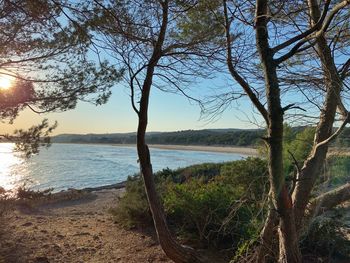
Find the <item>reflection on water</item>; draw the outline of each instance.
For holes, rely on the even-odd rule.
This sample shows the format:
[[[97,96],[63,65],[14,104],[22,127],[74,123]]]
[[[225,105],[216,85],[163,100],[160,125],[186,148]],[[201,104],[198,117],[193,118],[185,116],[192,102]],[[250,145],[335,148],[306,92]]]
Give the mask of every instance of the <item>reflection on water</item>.
[[[139,172],[139,165],[137,161],[137,155],[135,147],[123,147],[107,145],[54,144],[48,149],[42,148],[39,154],[34,156],[29,159],[25,159],[13,153],[14,144],[0,144],[0,186],[8,190],[21,186],[25,183],[27,187],[37,190],[41,190],[49,188],[54,188],[54,192],[69,188],[75,188],[79,189],[87,187],[93,187],[117,183],[125,180],[128,176]],[[154,171],[158,171],[167,167],[171,169],[182,167],[205,162],[219,162],[237,160],[243,157],[236,154],[202,152],[152,149],[151,147],[152,163]]]
[[[18,165],[21,164],[24,160],[13,152],[14,146],[14,144],[10,143],[1,143],[0,146],[0,186],[4,188],[6,190],[10,190],[19,186],[20,183],[23,182],[23,174],[17,173],[17,169],[13,169]]]

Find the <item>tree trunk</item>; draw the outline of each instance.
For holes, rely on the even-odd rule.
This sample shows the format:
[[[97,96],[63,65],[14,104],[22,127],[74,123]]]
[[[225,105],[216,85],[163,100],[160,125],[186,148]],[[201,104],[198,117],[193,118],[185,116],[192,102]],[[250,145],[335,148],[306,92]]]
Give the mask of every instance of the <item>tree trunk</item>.
[[[180,245],[172,235],[167,225],[164,211],[159,197],[157,193],[154,181],[149,149],[146,143],[145,138],[148,121],[148,111],[150,92],[152,85],[154,71],[157,64],[162,55],[162,48],[166,33],[168,21],[168,0],[161,3],[163,11],[162,18],[162,23],[157,41],[154,48],[153,53],[149,61],[144,81],[142,87],[142,91],[140,101],[140,105],[138,113],[138,120],[139,118],[137,133],[137,149],[141,171],[144,181],[146,194],[152,215],[155,228],[161,246],[166,255],[172,260],[177,263],[202,263],[207,261],[202,256],[197,254],[196,251],[191,248]]]
[[[294,219],[294,211],[291,198],[287,189],[283,168],[283,147],[282,143],[283,139],[283,111],[280,98],[280,91],[275,62],[273,58],[273,53],[268,42],[268,30],[267,26],[268,18],[268,6],[266,0],[257,0],[256,11],[256,37],[257,47],[264,72],[266,95],[268,107],[268,116],[269,120],[268,127],[268,136],[267,141],[269,148],[269,160],[268,164],[269,170],[269,176],[272,193],[272,200],[280,218],[279,227],[279,262],[297,263],[301,261],[301,254],[299,249],[296,229]]]
[[[297,233],[295,226],[294,213],[292,206],[284,209],[285,210],[281,215],[279,227],[279,262],[288,263],[297,263],[301,262],[301,253],[299,247],[299,241]],[[291,200],[288,195],[288,200],[291,206]],[[284,192],[288,194],[288,190],[285,188]]]
[[[316,180],[320,173],[323,165],[325,161],[328,149],[328,145],[317,146],[317,144],[325,140],[331,136],[338,102],[342,85],[342,81],[339,77],[334,61],[331,50],[323,33],[316,39],[317,43],[317,53],[321,61],[324,74],[324,78],[326,89],[326,95],[322,111],[320,116],[320,120],[317,127],[315,136],[313,149],[309,158],[305,161],[300,173],[298,176],[298,181],[293,196],[293,200],[295,212],[295,217],[297,228],[299,232],[302,228],[303,219],[307,205],[309,201],[311,192]],[[317,0],[308,0],[308,3],[312,20],[311,26],[318,21],[321,15],[319,6]]]
[[[279,220],[278,219],[278,215],[273,206],[272,206],[269,211],[264,227],[260,235],[260,242],[256,256],[256,262],[259,263],[263,263],[272,262],[275,260],[274,259],[278,258],[278,254],[277,253],[275,253],[279,251],[275,249],[274,239],[277,237],[276,228],[278,225]]]
[[[181,246],[172,236],[167,225],[162,206],[160,199],[155,188],[155,185],[153,177],[152,166],[150,161],[150,157],[149,150],[142,137],[138,135],[137,146],[141,169],[142,174],[144,179],[147,196],[151,211],[152,212],[153,220],[157,235],[161,246],[166,255],[176,263],[201,263],[206,261],[192,249],[188,247]]]
[[[153,64],[151,63],[147,70],[147,74],[143,85],[142,94],[140,102],[139,119],[137,134],[137,150],[141,169],[141,173],[144,179],[146,193],[152,214],[154,224],[161,247],[169,258],[178,263],[196,263],[205,262],[205,260],[195,253],[193,249],[181,246],[172,236],[168,228],[161,203],[155,187],[149,149],[145,141],[145,136],[147,127],[149,98],[154,68]]]

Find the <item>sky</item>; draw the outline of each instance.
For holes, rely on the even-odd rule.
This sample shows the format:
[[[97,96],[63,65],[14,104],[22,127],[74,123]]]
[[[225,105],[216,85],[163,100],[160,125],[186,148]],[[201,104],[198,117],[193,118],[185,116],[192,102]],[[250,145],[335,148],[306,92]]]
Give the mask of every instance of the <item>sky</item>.
[[[43,118],[48,118],[51,124],[57,120],[58,126],[52,135],[67,133],[83,134],[90,133],[117,133],[134,132],[137,128],[137,116],[133,111],[130,102],[128,89],[119,84],[113,88],[111,97],[107,103],[98,107],[85,102],[79,102],[76,109],[61,113],[37,114],[29,110],[23,110],[12,125],[5,123],[0,124],[1,133],[10,133],[15,129],[21,128],[25,129],[40,122]],[[193,129],[226,128],[256,128],[258,127],[249,120],[252,109],[249,103],[242,99],[234,104],[214,121],[202,120],[200,114],[200,107],[183,96],[178,94],[167,93],[153,88],[150,99],[149,118],[148,131],[173,131]],[[192,88],[196,95],[196,90],[203,91],[203,87],[212,85],[208,82],[203,82]]]

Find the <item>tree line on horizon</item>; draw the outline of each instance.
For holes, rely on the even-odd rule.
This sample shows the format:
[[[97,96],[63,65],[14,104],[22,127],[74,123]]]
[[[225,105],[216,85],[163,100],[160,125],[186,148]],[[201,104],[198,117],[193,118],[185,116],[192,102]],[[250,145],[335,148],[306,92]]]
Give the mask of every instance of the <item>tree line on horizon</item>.
[[[213,130],[207,129],[201,130],[185,130],[173,132],[153,132],[146,135],[147,142],[150,144],[187,145],[220,146],[244,146],[257,147],[261,142],[261,138],[266,134],[266,130],[262,129],[231,129],[233,130],[226,129],[222,130],[218,129]],[[119,133],[113,134],[65,134],[54,136],[51,141],[54,143],[90,143],[113,144],[134,144],[136,141],[136,134],[132,133]],[[343,148],[350,147],[350,128],[345,128],[343,132],[336,141],[332,143],[332,147],[341,147]],[[307,127],[299,126],[301,127],[292,127],[293,138],[295,139],[295,135]]]
[[[284,1],[262,0],[251,1],[141,0],[72,1],[66,0],[11,0],[0,2],[0,24],[3,29],[0,33],[0,74],[16,78],[14,88],[0,91],[0,113],[3,121],[12,122],[24,108],[37,113],[72,110],[80,99],[98,105],[107,101],[116,82],[123,83],[130,91],[130,104],[138,118],[136,141],[140,167],[146,194],[159,242],[169,258],[178,263],[200,263],[209,261],[200,253],[191,247],[181,245],[169,228],[154,180],[150,151],[147,145],[148,109],[151,102],[152,89],[181,94],[200,106],[203,114],[216,117],[231,106],[234,101],[243,98],[248,100],[262,120],[259,125],[266,128],[266,134],[261,138],[266,148],[268,175],[266,180],[269,185],[269,211],[255,247],[254,261],[259,262],[277,261],[283,263],[302,263],[300,244],[302,233],[309,228],[308,211],[314,188],[320,176],[330,146],[344,131],[350,121],[349,106],[350,47],[349,38],[349,0],[328,0]],[[286,123],[308,123],[315,128],[311,130],[313,139],[308,155],[299,162],[292,151],[288,152],[294,164],[292,179],[285,169],[284,157],[286,148],[283,142],[286,136],[284,125]],[[29,154],[37,152],[43,137],[47,138],[55,126],[44,122],[30,129],[16,131],[14,135],[2,134],[1,138],[17,142],[17,148]],[[211,79],[218,76],[225,79],[226,88],[216,88],[212,96],[202,98],[199,89],[196,97],[190,90],[198,79]]]

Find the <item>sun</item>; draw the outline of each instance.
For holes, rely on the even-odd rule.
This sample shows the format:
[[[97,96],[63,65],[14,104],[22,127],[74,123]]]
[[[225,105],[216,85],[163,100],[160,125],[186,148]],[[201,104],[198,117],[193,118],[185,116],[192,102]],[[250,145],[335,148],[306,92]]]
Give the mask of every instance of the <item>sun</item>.
[[[0,76],[0,89],[5,90],[9,89],[12,85],[12,83],[11,79],[5,76]]]

